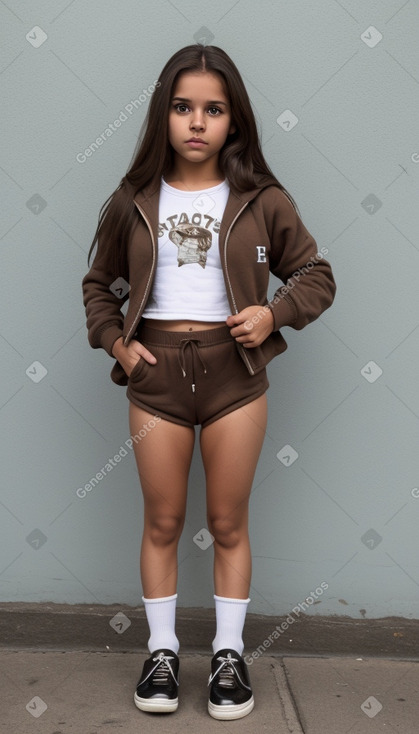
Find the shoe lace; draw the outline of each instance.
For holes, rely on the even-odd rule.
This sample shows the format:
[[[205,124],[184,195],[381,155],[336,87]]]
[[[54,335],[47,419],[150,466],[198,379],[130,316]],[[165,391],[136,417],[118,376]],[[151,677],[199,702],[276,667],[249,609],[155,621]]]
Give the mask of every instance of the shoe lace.
[[[227,653],[227,657],[219,656],[217,660],[220,664],[214,675],[210,677],[210,684],[217,674],[219,675],[218,686],[226,688],[232,688],[236,686],[236,682],[235,671],[233,664],[238,661],[237,659],[232,657],[231,653]]]
[[[168,656],[161,652],[157,656],[153,658],[153,662],[158,663],[154,671],[152,679],[152,683],[155,685],[168,685],[170,674],[176,683],[178,683],[174,674],[170,661],[174,659],[172,656]]]

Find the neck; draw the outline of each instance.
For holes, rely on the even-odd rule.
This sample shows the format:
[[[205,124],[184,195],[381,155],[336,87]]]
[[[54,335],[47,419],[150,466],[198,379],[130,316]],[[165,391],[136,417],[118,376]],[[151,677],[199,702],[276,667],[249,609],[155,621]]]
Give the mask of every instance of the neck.
[[[218,166],[218,162],[208,160],[201,164],[192,163],[176,157],[172,168],[169,173],[165,176],[165,180],[172,185],[176,185],[180,188],[184,188],[184,190],[198,190],[205,187],[214,186],[224,181],[224,176]]]

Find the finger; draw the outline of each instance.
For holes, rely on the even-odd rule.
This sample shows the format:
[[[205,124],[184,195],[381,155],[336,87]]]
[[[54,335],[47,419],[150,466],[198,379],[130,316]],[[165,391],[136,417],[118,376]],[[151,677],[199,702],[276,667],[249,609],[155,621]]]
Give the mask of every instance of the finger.
[[[245,336],[246,336],[247,339],[247,332],[244,332],[242,328],[240,327],[235,327],[230,330],[230,332],[231,336],[236,339]]]
[[[148,362],[154,365],[157,361],[154,355],[137,339],[133,339],[130,343],[128,347],[130,354],[137,362],[139,358],[144,358]]]
[[[243,347],[251,349],[252,348],[259,346],[259,342],[257,341],[252,341],[254,342],[248,341],[242,341],[240,342]]]
[[[230,333],[234,336],[244,336],[249,335],[252,331],[253,327],[253,323],[249,321],[244,321],[232,329]]]
[[[155,364],[157,361],[156,357],[143,345],[141,343],[141,350],[139,351],[140,357],[142,357],[146,361],[151,364]]]
[[[245,346],[249,345],[249,344],[253,346],[255,343],[255,339],[250,338],[249,335],[241,335],[235,338],[235,340]]]
[[[226,323],[228,327],[233,326],[238,323],[240,323],[241,319],[239,318],[239,314],[235,314],[237,315],[231,315],[226,319]]]

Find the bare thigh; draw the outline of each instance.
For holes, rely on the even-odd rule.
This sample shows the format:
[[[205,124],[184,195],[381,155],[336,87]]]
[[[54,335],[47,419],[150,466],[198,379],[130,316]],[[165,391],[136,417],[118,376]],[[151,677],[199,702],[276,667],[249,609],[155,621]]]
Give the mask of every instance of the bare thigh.
[[[265,435],[267,419],[267,406],[266,393],[253,401],[213,422],[201,431],[200,443],[207,483],[207,506],[209,516],[230,517],[245,512],[257,464]]]
[[[194,429],[168,421],[155,419],[156,425],[141,440],[134,444],[134,451],[144,499],[146,519],[149,514],[157,513],[184,517],[185,513],[188,477],[192,457],[195,435]],[[143,427],[153,416],[142,408],[130,403],[129,410],[131,436],[138,434]]]

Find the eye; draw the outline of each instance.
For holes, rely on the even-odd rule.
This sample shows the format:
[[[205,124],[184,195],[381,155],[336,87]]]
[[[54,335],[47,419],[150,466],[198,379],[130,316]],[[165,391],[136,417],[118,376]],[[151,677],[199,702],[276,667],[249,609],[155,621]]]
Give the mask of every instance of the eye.
[[[213,106],[211,107],[209,107],[208,110],[212,116],[216,116],[220,114],[222,114],[222,110],[217,107]]]
[[[184,103],[178,103],[173,106],[175,110],[181,113],[184,112],[189,109],[187,105]]]

